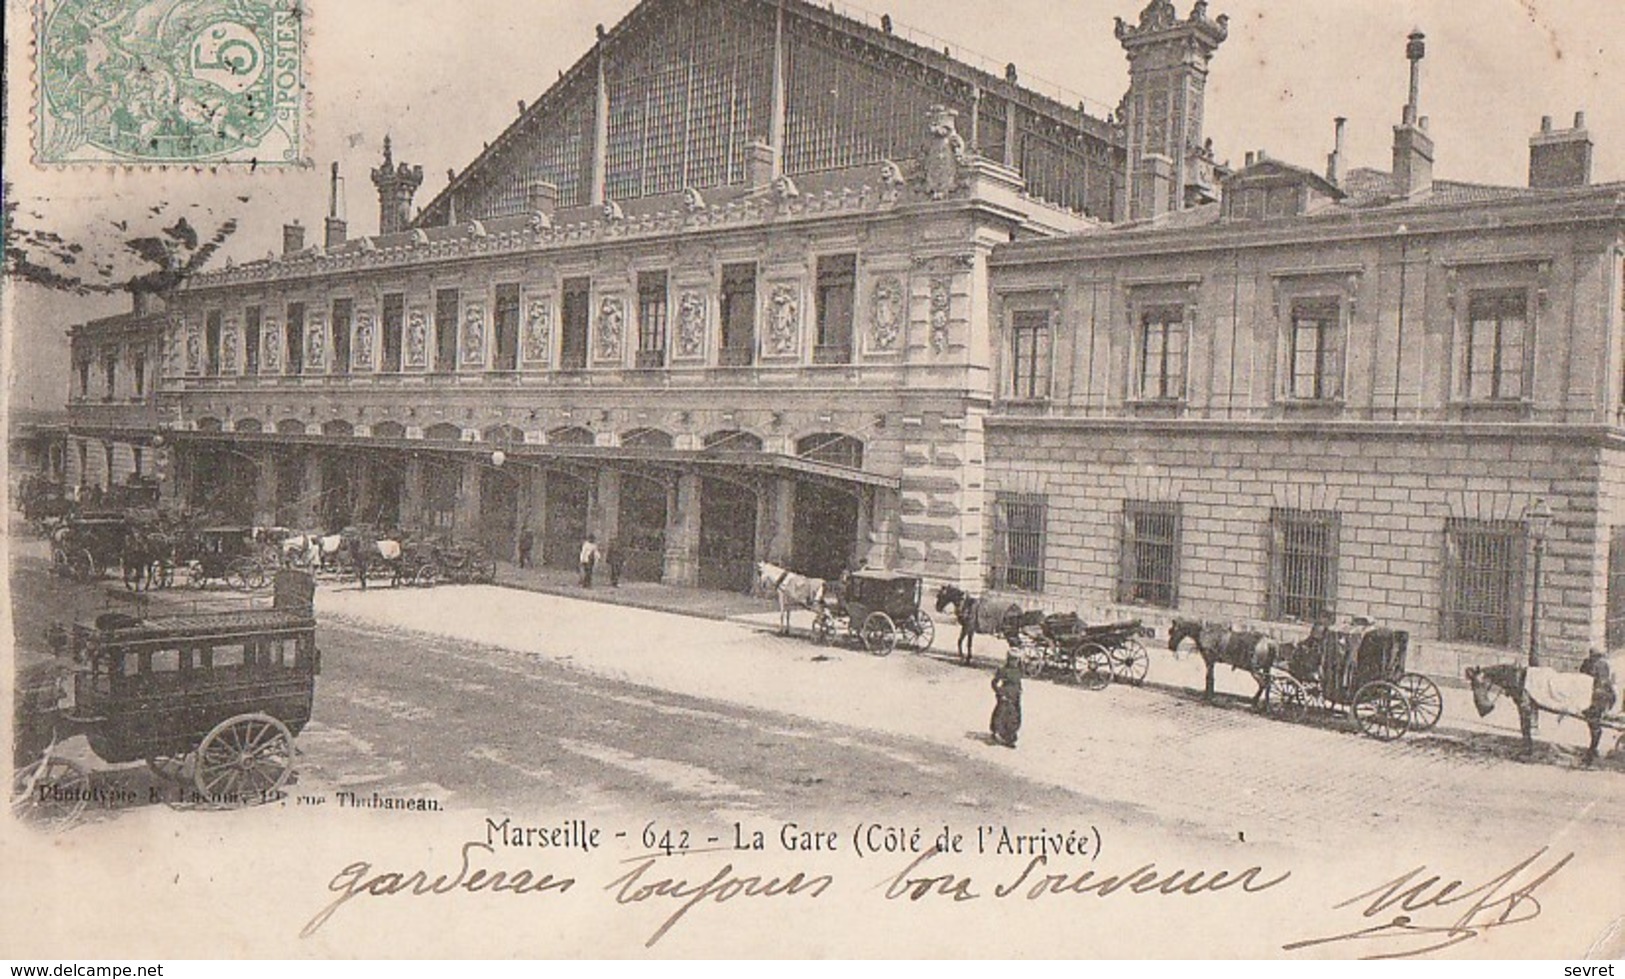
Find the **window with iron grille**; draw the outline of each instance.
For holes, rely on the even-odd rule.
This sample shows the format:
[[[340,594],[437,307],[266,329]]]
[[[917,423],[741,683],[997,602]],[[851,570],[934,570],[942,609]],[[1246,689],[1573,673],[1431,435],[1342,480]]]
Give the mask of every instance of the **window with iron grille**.
[[[143,397],[146,393],[146,354],[137,350],[133,355],[131,373],[135,397]],[[255,366],[257,372],[257,360]]]
[[[205,325],[205,373],[210,376],[218,376],[221,372],[221,355],[222,315],[219,311],[211,311],[206,314]]]
[[[261,306],[248,306],[245,311],[244,342],[245,373],[250,376],[259,374],[262,320],[263,311]],[[142,392],[138,383],[137,395]]]
[[[302,301],[288,304],[286,312],[285,335],[285,347],[286,351],[285,364],[287,373],[295,375],[302,374],[304,367],[304,342],[306,307]]]
[[[495,300],[493,308],[494,343],[492,370],[509,371],[518,369],[518,359],[520,319],[520,285],[512,283],[498,284],[495,290]]]
[[[1312,622],[1334,616],[1336,604],[1337,550],[1339,521],[1336,512],[1277,508],[1272,510],[1270,522],[1271,539],[1268,611],[1271,619],[1288,618]]]
[[[1046,310],[1020,310],[1013,314],[1011,324],[1011,376],[1010,395],[1013,399],[1030,400],[1048,398],[1050,391],[1050,313]]]
[[[1606,624],[1606,642],[1610,653],[1625,646],[1625,527],[1612,527],[1609,554]]]
[[[994,588],[1042,592],[1044,583],[1044,553],[1047,510],[1047,496],[1038,494],[997,493],[995,500],[994,513],[993,558],[990,564],[990,586]]]
[[[561,311],[560,368],[566,370],[580,370],[586,367],[589,339],[591,282],[588,277],[564,279]]]
[[[1522,521],[1484,521],[1452,518],[1445,526],[1445,556],[1441,639],[1510,648],[1518,646],[1522,633],[1523,571],[1527,546],[1526,529]]]
[[[856,255],[839,255],[818,257],[816,272],[816,304],[817,338],[814,357],[816,363],[839,364],[849,363],[851,359],[854,315]]]
[[[1150,307],[1141,315],[1141,359],[1139,379],[1139,397],[1149,400],[1182,400],[1185,396],[1186,329],[1184,307],[1176,304]]]
[[[638,328],[639,344],[636,363],[638,368],[653,369],[665,367],[665,355],[668,313],[667,286],[667,276],[664,271],[639,273],[637,278],[638,298]]]
[[[438,372],[451,372],[456,370],[457,361],[460,297],[459,289],[439,289],[435,295],[435,353],[434,370]]]
[[[722,272],[721,312],[721,348],[719,352],[719,365],[724,366],[748,366],[754,362],[755,339],[756,269],[755,263],[724,265]]]
[[[1465,395],[1470,401],[1520,400],[1524,396],[1527,340],[1527,296],[1524,290],[1503,290],[1473,294],[1469,304],[1465,374]]]
[[[1334,400],[1341,396],[1343,337],[1340,303],[1334,299],[1296,300],[1292,306],[1291,360],[1290,365],[1290,397],[1297,400]]]
[[[1119,603],[1170,608],[1177,608],[1181,517],[1180,504],[1172,502],[1127,500],[1124,505],[1118,596]]]

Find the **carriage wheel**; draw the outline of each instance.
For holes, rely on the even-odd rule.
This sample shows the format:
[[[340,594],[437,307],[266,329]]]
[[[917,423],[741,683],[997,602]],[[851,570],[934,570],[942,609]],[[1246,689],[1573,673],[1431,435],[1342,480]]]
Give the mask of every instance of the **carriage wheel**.
[[[10,809],[15,819],[53,831],[59,831],[71,825],[86,808],[89,797],[89,774],[81,765],[68,759],[48,754],[16,770],[12,781]]]
[[[244,565],[242,575],[247,590],[258,590],[264,588],[270,580],[264,565],[257,561],[250,561]]]
[[[1387,681],[1373,681],[1361,686],[1355,696],[1352,708],[1357,725],[1362,732],[1381,741],[1391,741],[1403,736],[1410,727],[1411,709],[1409,698],[1399,687]]]
[[[494,583],[496,576],[497,564],[495,558],[485,555],[481,555],[473,560],[473,573],[475,580],[481,583]]]
[[[914,616],[905,622],[903,626],[910,648],[916,652],[924,652],[930,648],[934,639],[934,624],[929,616],[923,610],[915,611]]]
[[[1087,689],[1094,690],[1103,689],[1110,684],[1113,674],[1113,660],[1108,651],[1098,644],[1090,643],[1082,647],[1076,655],[1074,670],[1077,683]]]
[[[416,573],[412,577],[412,583],[417,586],[428,587],[435,584],[439,576],[437,569],[433,564],[425,564],[417,569]]]
[[[1411,713],[1409,730],[1419,732],[1431,730],[1438,722],[1442,715],[1442,695],[1434,682],[1421,674],[1407,673],[1398,677],[1397,686],[1409,698]]]
[[[863,621],[861,629],[861,638],[866,649],[872,654],[879,656],[889,655],[897,644],[898,632],[893,620],[881,610],[870,613]]]
[[[293,738],[288,728],[280,721],[266,714],[256,713],[232,717],[215,726],[197,748],[194,781],[200,793],[208,799],[239,805],[259,801],[285,784],[293,771]]]
[[[1290,676],[1276,674],[1268,677],[1267,682],[1268,687],[1267,696],[1271,714],[1284,720],[1295,722],[1301,722],[1307,718],[1309,711],[1309,696],[1303,685]]]
[[[1149,656],[1143,645],[1132,639],[1125,642],[1115,650],[1112,656],[1113,675],[1117,679],[1133,685],[1139,685],[1145,680],[1149,669]]]
[[[832,642],[836,629],[834,618],[826,608],[820,608],[815,613],[811,629],[812,638],[819,644],[828,644]]]

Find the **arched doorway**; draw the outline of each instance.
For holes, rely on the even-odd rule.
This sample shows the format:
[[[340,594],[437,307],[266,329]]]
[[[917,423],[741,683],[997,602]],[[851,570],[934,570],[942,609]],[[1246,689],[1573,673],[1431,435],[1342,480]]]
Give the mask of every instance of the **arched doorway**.
[[[322,477],[322,496],[318,511],[323,530],[331,533],[353,524],[355,520],[355,494],[354,465],[351,459],[335,454],[330,454],[323,457],[321,465]]]
[[[480,489],[480,538],[488,554],[500,560],[514,560],[518,534],[520,481],[516,472],[482,465]]]
[[[623,473],[620,482],[618,517],[618,544],[623,562],[622,577],[632,580],[661,581],[664,569],[665,529],[667,521],[668,487],[664,481],[633,473]]]
[[[573,570],[578,567],[580,545],[587,532],[590,491],[588,483],[567,473],[551,471],[546,476],[546,510],[544,524],[542,562],[547,567]]]
[[[727,480],[706,477],[701,484],[700,507],[700,532],[697,579],[699,587],[743,592],[751,586],[756,548],[757,494],[749,487]]]
[[[792,544],[795,569],[802,574],[826,579],[837,578],[846,570],[856,541],[859,512],[859,499],[855,489],[840,488],[820,483],[804,481],[796,484]]]
[[[386,456],[372,464],[370,474],[370,490],[371,498],[367,503],[367,516],[369,521],[379,528],[400,529],[402,517],[401,508],[405,490],[405,475],[402,461]]]

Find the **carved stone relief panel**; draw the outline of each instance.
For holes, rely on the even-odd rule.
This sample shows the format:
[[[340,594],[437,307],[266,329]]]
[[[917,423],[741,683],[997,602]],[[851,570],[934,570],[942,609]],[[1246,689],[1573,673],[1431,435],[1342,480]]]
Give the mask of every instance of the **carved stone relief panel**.
[[[709,300],[705,293],[697,289],[689,289],[681,292],[678,302],[677,333],[674,355],[677,359],[689,360],[702,358],[706,351],[706,338],[709,321],[708,314]]]
[[[905,320],[904,288],[899,276],[882,274],[872,285],[869,308],[868,350],[872,353],[891,353],[897,351],[902,345]]]
[[[312,313],[306,324],[305,358],[304,369],[306,373],[319,373],[325,370],[327,325],[325,315],[318,313]]]
[[[621,361],[626,318],[625,314],[626,304],[624,298],[617,296],[603,296],[598,305],[594,347],[595,359],[601,363],[617,363]]]
[[[486,329],[484,304],[480,302],[467,302],[463,308],[460,351],[461,355],[460,366],[465,369],[481,369],[485,366],[486,356]]]
[[[428,329],[427,311],[422,307],[413,306],[407,314],[405,345],[405,366],[409,369],[424,369],[427,364]]]
[[[359,309],[355,312],[352,362],[354,368],[359,371],[369,371],[373,369],[374,359],[375,315],[371,309]]]
[[[525,365],[532,367],[545,367],[549,365],[552,340],[552,295],[527,292],[525,296],[524,331],[522,354]]]
[[[782,282],[772,285],[769,290],[764,313],[766,328],[763,347],[765,356],[778,357],[795,357],[801,352],[801,291],[798,283]]]

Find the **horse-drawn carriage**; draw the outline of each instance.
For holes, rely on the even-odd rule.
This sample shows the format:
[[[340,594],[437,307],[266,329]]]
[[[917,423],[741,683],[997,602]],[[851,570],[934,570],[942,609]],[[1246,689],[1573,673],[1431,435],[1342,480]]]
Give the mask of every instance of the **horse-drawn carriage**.
[[[293,739],[310,719],[318,662],[311,576],[297,571],[279,571],[273,608],[147,618],[110,612],[61,632],[57,662],[37,665],[20,683],[11,803],[14,815],[45,822],[71,820],[89,799],[89,772],[59,751],[60,742],[83,733],[96,756],[111,764],[144,761],[161,777],[189,780],[195,791],[181,797],[210,805],[244,805],[269,799],[293,775]],[[72,686],[60,683],[67,663]]]
[[[1037,611],[1023,613],[1015,619],[1012,631],[1005,637],[1019,656],[1023,673],[1030,678],[1050,676],[1077,683],[1089,689],[1102,689],[1114,679],[1136,684],[1145,680],[1149,667],[1149,655],[1139,640],[1152,633],[1138,620],[1127,620],[1087,626],[1077,613],[1049,614]]]
[[[260,540],[255,528],[247,526],[216,526],[190,530],[182,534],[177,549],[177,560],[185,570],[188,583],[201,590],[213,582],[219,582],[237,591],[253,591],[265,587],[278,567],[277,557]]]
[[[1347,711],[1363,733],[1381,740],[1393,740],[1407,733],[1431,731],[1442,715],[1442,695],[1434,682],[1423,675],[1406,671],[1408,632],[1361,624],[1344,631],[1316,625],[1307,639],[1285,648],[1285,655],[1277,657],[1266,679],[1265,701],[1271,711],[1290,719],[1301,719],[1315,709]]]
[[[53,529],[51,537],[52,568],[55,573],[83,582],[101,578],[109,568],[119,565],[130,528],[125,514],[112,512],[94,512],[68,516]]]
[[[916,652],[929,648],[934,637],[934,626],[929,616],[921,607],[922,582],[920,578],[887,571],[861,570],[851,574],[841,583],[827,583],[814,611],[813,636],[817,641],[827,643],[842,635],[859,638],[866,650],[876,655],[888,655],[900,642]]]

